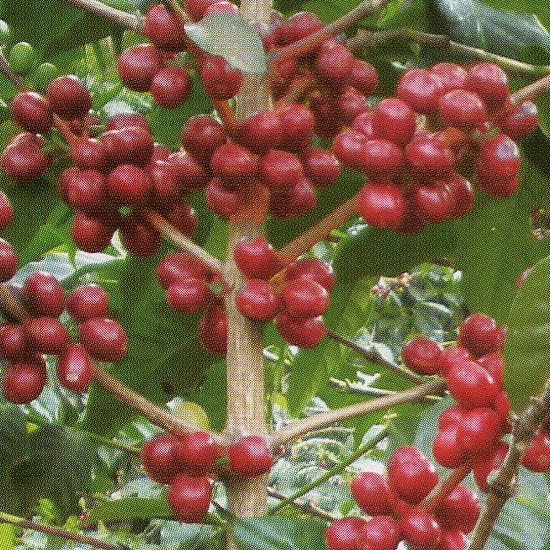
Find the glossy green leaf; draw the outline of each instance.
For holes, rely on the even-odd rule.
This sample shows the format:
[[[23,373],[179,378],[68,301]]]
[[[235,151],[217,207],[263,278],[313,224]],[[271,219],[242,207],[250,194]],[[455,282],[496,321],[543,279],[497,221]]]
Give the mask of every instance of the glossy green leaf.
[[[90,510],[87,521],[92,523],[99,521],[116,521],[133,519],[164,518],[172,519],[174,515],[166,498],[148,498],[129,497],[102,503]]]
[[[263,74],[267,72],[266,58],[261,39],[258,33],[248,22],[238,15],[226,13],[208,15],[196,23],[186,23],[184,27],[187,36],[201,48],[210,54],[224,57],[233,67],[248,73]]]

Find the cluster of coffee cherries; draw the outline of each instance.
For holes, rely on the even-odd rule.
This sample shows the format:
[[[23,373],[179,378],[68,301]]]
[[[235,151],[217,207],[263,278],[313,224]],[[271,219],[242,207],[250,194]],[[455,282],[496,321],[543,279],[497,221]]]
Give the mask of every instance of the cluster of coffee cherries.
[[[328,550],[395,550],[403,539],[410,548],[429,550],[466,550],[466,534],[473,530],[479,516],[480,506],[476,494],[469,488],[460,484],[453,488],[444,499],[433,507],[423,501],[438,484],[438,476],[432,463],[414,446],[399,447],[390,457],[387,466],[387,476],[372,472],[361,472],[351,482],[351,492],[356,502],[363,512],[372,517],[368,520],[360,517],[349,517],[334,521],[325,533]]]
[[[209,478],[217,478],[219,474],[232,475],[248,478],[259,476],[268,472],[273,464],[273,458],[265,439],[257,436],[244,436],[227,448],[219,444],[206,432],[194,432],[179,436],[171,434],[157,435],[142,447],[141,458],[143,466],[149,477],[158,483],[169,485],[167,497],[176,518],[181,522],[196,523],[201,522],[208,511],[212,495],[212,486]]]
[[[0,238],[0,283],[6,282],[13,277],[17,269],[18,258],[16,253],[9,242]],[[10,224],[13,217],[13,208],[7,196],[0,191],[0,233]]]
[[[44,271],[35,271],[27,279],[22,289],[21,296],[28,315],[22,323],[3,323],[0,328],[0,359],[6,362],[2,383],[2,392],[7,399],[14,403],[29,403],[40,395],[47,380],[46,364],[43,355],[57,356],[56,371],[59,384],[74,393],[82,393],[93,379],[95,371],[92,359],[105,362],[118,361],[126,354],[127,337],[118,322],[108,317],[108,298],[106,292],[96,284],[85,284],[75,289],[67,299],[64,290],[54,276]],[[78,325],[78,344],[73,344],[66,327],[59,319],[65,310]]]

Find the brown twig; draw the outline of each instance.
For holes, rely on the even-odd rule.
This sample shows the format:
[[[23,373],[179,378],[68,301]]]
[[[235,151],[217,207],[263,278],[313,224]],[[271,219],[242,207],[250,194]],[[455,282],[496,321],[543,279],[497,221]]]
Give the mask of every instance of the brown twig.
[[[107,19],[116,25],[138,32],[143,31],[144,25],[144,17],[138,14],[129,13],[109,6],[97,0],[66,0],[70,3],[76,6],[94,14]]]
[[[548,75],[518,90],[512,94],[512,101],[514,105],[520,104],[525,101],[536,97],[542,93],[550,91],[550,75]]]
[[[469,462],[464,465],[453,470],[448,477],[442,480],[424,500],[420,505],[420,508],[424,511],[431,512],[439,507],[454,488],[461,483],[471,470],[471,465]]]

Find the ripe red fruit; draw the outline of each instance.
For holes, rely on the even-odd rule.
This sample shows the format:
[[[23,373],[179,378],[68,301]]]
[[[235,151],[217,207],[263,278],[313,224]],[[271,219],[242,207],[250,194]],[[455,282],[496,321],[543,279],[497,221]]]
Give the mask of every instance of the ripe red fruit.
[[[500,389],[488,372],[476,363],[468,360],[463,360],[452,365],[445,376],[448,388],[454,399],[462,406],[469,409],[473,409],[477,407],[492,407],[496,397]]]
[[[337,116],[342,124],[349,125],[356,117],[362,113],[367,112],[369,108],[366,101],[366,97],[356,89],[346,85],[335,98],[331,98],[330,103]]]
[[[507,183],[518,178],[520,163],[519,150],[516,143],[509,137],[504,134],[499,134],[493,137],[490,137],[484,140],[481,145],[479,155],[476,164],[476,175],[477,179],[487,192],[499,197],[499,189],[502,187],[506,188]]]
[[[464,416],[462,420],[457,426],[457,437],[464,452],[471,456],[473,455],[480,456],[487,455],[495,448],[500,436],[501,418],[493,409],[485,407],[478,407],[467,412]]]
[[[267,110],[263,110],[248,118],[240,123],[236,137],[236,141],[249,149],[255,153],[261,154],[277,146],[281,139],[283,132],[282,124],[277,112]]]
[[[402,350],[402,357],[407,367],[420,374],[426,374],[428,375],[439,373],[439,362],[442,349],[441,345],[433,341],[423,337],[414,337],[406,343]]]
[[[311,279],[317,282],[328,291],[330,291],[334,285],[335,277],[331,266],[315,258],[305,258],[292,263],[284,270],[284,277],[286,282],[296,279]]]
[[[486,104],[494,108],[502,105],[510,95],[507,75],[504,70],[494,63],[485,62],[481,62],[471,66],[468,70],[468,74],[465,83],[465,88],[478,94]]]
[[[265,439],[258,436],[245,436],[240,439],[229,447],[228,452],[229,461],[228,466],[230,471],[235,474],[244,477],[255,477],[268,472],[271,468],[273,464],[273,457]]]
[[[503,387],[504,363],[504,358],[500,352],[494,352],[482,356],[477,358],[476,362],[488,371],[501,390]]]
[[[279,260],[275,251],[272,246],[266,238],[261,236],[242,239],[236,246],[234,252],[234,258],[237,265],[243,274],[249,278],[266,280],[272,277],[277,271],[279,267]]]
[[[364,112],[357,116],[352,122],[351,127],[355,130],[363,134],[367,139],[371,139],[375,137],[375,134],[373,124],[373,112],[371,109],[370,111]]]
[[[189,523],[200,523],[208,511],[212,494],[212,488],[209,480],[205,477],[191,477],[181,473],[175,476],[171,482],[168,490],[167,497],[175,516],[178,521]]]
[[[338,161],[332,152],[318,147],[312,147],[305,150],[301,157],[302,164],[305,175],[309,178],[314,185],[323,187],[334,184],[337,180],[340,174],[340,169]]]
[[[459,88],[463,88],[467,77],[467,71],[458,64],[449,62],[442,62],[431,66],[430,71],[438,77],[446,92]]]
[[[326,328],[322,317],[307,318],[301,320],[297,320],[293,318],[284,311],[277,315],[276,320],[277,324],[277,328],[281,336],[289,343],[304,349],[313,347],[319,343],[326,334]]]
[[[364,158],[363,149],[367,141],[367,137],[360,131],[353,129],[345,129],[336,135],[332,143],[332,151],[341,164],[353,170],[362,170],[364,167]]]
[[[17,270],[18,259],[16,253],[8,242],[0,238],[0,282],[6,282],[14,276]]]
[[[474,313],[463,320],[459,326],[458,344],[466,348],[476,356],[480,356],[497,351],[502,347],[501,336],[495,321],[490,317],[482,313]]]
[[[283,287],[281,291],[281,297],[286,311],[293,319],[298,320],[315,317],[322,315],[328,307],[330,298],[326,289],[314,280],[310,279],[297,278],[289,281]]]
[[[29,310],[34,316],[47,316],[56,318],[59,317],[65,308],[66,301],[65,294],[63,289],[55,277],[49,273],[44,271],[34,271],[27,279],[23,287],[22,295]]]
[[[475,461],[473,470],[475,482],[482,491],[487,492],[489,488],[487,481],[487,479],[490,473],[501,466],[508,451],[508,443],[500,443],[493,453],[488,456]]]
[[[0,231],[3,231],[10,223],[13,217],[13,208],[9,200],[5,194],[0,191]]]
[[[329,550],[357,550],[357,538],[361,529],[368,523],[365,519],[358,517],[347,517],[335,521],[325,530],[325,539],[328,549]]]
[[[439,464],[448,468],[455,469],[464,463],[468,459],[462,448],[458,435],[458,423],[453,423],[440,428],[432,444],[432,450],[434,457]]]
[[[205,168],[195,160],[195,158],[186,152],[178,151],[169,155],[166,161],[176,169],[177,179],[181,193],[190,193],[199,189],[206,185],[209,175]]]
[[[83,170],[87,169],[96,170],[103,172],[107,170],[110,164],[107,151],[102,141],[94,138],[80,138],[71,147],[70,157],[73,162],[77,167]]]
[[[141,217],[138,212],[134,212],[123,219],[120,229],[120,240],[127,251],[139,257],[148,257],[154,255],[159,249],[161,242],[161,235]]]
[[[354,58],[351,70],[347,78],[347,83],[366,96],[370,96],[374,91],[378,83],[378,76],[375,67],[367,62],[357,58]]]
[[[110,243],[113,234],[116,229],[118,220],[106,218],[98,218],[89,216],[83,212],[77,211],[73,220],[71,232],[72,238],[77,247],[87,252],[100,252],[106,248]]]
[[[167,221],[187,237],[191,237],[197,228],[198,221],[193,209],[191,207],[186,201],[181,200],[175,203],[168,209],[163,208],[161,212]],[[156,231],[155,234],[160,235]]]
[[[259,176],[262,183],[264,185],[274,192],[286,190],[291,188],[298,183],[300,179],[304,176],[302,164],[299,158],[293,154],[282,150],[272,149],[260,157],[259,162]]]
[[[144,167],[150,162],[154,148],[154,144],[150,132],[141,126],[131,126],[117,130],[112,130],[104,133],[101,137],[101,143],[105,146],[110,163],[114,166],[124,164],[129,164]]]
[[[449,190],[453,198],[454,206],[451,217],[456,218],[460,218],[469,211],[470,211],[473,205],[474,190],[470,182],[455,172],[453,171],[445,181],[445,184]]]
[[[395,519],[388,515],[381,515],[371,518],[361,529],[357,537],[356,549],[360,550],[396,550],[402,538],[400,525]]]
[[[43,96],[35,92],[29,91],[24,92],[20,92],[12,99],[11,110],[12,116],[15,122],[25,130],[34,133],[45,133],[51,128],[53,121],[53,114],[48,100]]]
[[[535,104],[530,101],[525,101],[513,109],[511,113],[504,117],[496,119],[495,123],[503,133],[509,136],[514,140],[517,140],[536,129],[539,123],[538,110]]]
[[[227,354],[227,315],[225,309],[220,305],[215,303],[208,307],[205,312],[203,317],[200,322],[198,331],[199,341],[206,350],[212,353],[223,355]]]
[[[454,405],[445,409],[440,415],[438,422],[438,426],[440,430],[445,428],[450,425],[455,424],[462,422],[464,416],[468,410],[458,405]]]
[[[215,472],[218,453],[218,446],[211,436],[205,432],[194,432],[183,435],[177,448],[177,455],[179,468],[189,475],[195,477],[208,476]]]
[[[279,148],[293,152],[297,152],[309,146],[314,134],[315,120],[314,114],[307,106],[299,104],[289,104],[282,108],[278,113],[282,126],[282,136],[279,144]]]
[[[67,120],[79,119],[85,116],[91,108],[92,100],[89,92],[74,75],[65,75],[56,78],[49,83],[47,90],[47,97],[54,113]]]
[[[313,12],[302,11],[294,14],[287,19],[282,21],[280,25],[275,30],[276,37],[278,45],[286,45],[306,37],[322,28],[323,24]]]
[[[9,179],[16,182],[26,182],[37,178],[48,169],[52,162],[51,155],[43,153],[41,149],[45,143],[42,138],[33,134],[23,133],[15,137],[4,150],[1,157],[1,166]]]
[[[18,361],[25,358],[27,354],[27,337],[26,332],[22,325],[16,324],[9,324],[0,326],[0,358],[12,361]]]
[[[258,161],[256,156],[247,148],[241,145],[233,143],[226,143],[217,148],[212,155],[210,163],[213,175],[220,178],[228,185],[235,185],[244,184],[256,175],[258,168]]]
[[[103,317],[96,317],[87,320],[79,325],[78,333],[80,343],[88,352],[92,357],[100,361],[107,362],[112,362],[120,360],[126,353],[127,349],[127,337],[123,329],[117,321]]]
[[[63,352],[70,343],[66,327],[53,317],[43,316],[41,317],[30,317],[25,320],[24,325],[27,337],[28,344],[33,351],[45,354],[59,354]]]
[[[206,267],[202,263],[185,252],[177,252],[166,256],[160,261],[156,271],[156,275],[160,285],[166,290],[173,283],[183,279],[193,278],[200,279],[205,279],[207,275]]]
[[[107,192],[106,180],[103,174],[96,170],[81,170],[72,173],[72,177],[67,178],[64,191],[64,199],[72,208],[80,210],[92,216],[100,214],[109,209],[109,198]]]
[[[182,25],[180,25],[174,12],[168,10],[164,4],[160,3],[151,5],[146,12],[144,33],[155,46],[162,50],[170,52],[179,52],[185,49],[186,37]]]
[[[465,533],[471,532],[474,528],[480,513],[480,503],[476,494],[469,488],[463,485],[457,485],[447,496],[434,512],[442,528],[446,530],[459,530]]]
[[[361,155],[361,168],[367,176],[374,177],[386,177],[391,178],[398,174],[404,163],[404,157],[402,149],[392,142],[385,139],[374,138],[366,141],[363,145]]]
[[[203,60],[200,69],[200,75],[205,89],[210,96],[215,100],[225,100],[229,99],[237,94],[242,84],[243,80],[242,74],[239,70],[234,68],[221,56],[210,55],[206,55]]]
[[[237,5],[227,0],[218,0],[212,4],[205,10],[204,15],[205,16],[218,13],[229,13],[238,14],[239,10]]]
[[[154,45],[145,43],[136,45],[126,49],[118,56],[117,63],[118,72],[121,79],[125,86],[132,90],[144,92],[149,90],[154,77],[161,68],[163,64],[160,54]]]
[[[216,149],[227,141],[227,137],[221,125],[210,116],[200,114],[190,118],[182,130],[181,137],[182,145],[191,156],[203,165],[209,165],[212,154]]]
[[[106,182],[109,195],[113,201],[120,205],[129,205],[133,206],[146,201],[152,189],[152,182],[147,172],[131,164],[123,164],[116,167],[109,175]]]
[[[47,374],[44,362],[32,361],[21,362],[9,364],[5,367],[2,382],[2,392],[9,401],[16,404],[22,404],[29,403],[35,399],[41,394],[47,379]]]
[[[285,219],[299,217],[309,212],[315,207],[316,201],[315,193],[312,182],[303,176],[292,188],[270,193],[269,210],[272,215],[280,219]]]
[[[81,393],[85,391],[92,380],[93,380],[95,371],[94,366],[88,353],[83,347],[76,345],[71,345],[57,358],[56,371],[58,380],[61,385],[73,393]]]
[[[446,530],[442,530],[440,546],[440,550],[466,550],[467,546],[467,539],[461,531],[457,530],[452,531]]]
[[[179,67],[170,66],[161,69],[157,72],[152,80],[150,87],[150,91],[155,102],[159,105],[166,108],[174,108],[183,104],[191,92],[192,80],[187,70]]]
[[[167,290],[167,301],[171,308],[180,313],[187,314],[196,312],[201,310],[207,305],[211,298],[211,291],[204,280],[195,278],[190,278],[179,280],[170,284]]]
[[[374,182],[368,182],[360,190],[357,198],[358,210],[365,222],[373,227],[382,228],[392,227],[396,226],[403,217],[405,210],[405,202],[402,189],[398,186],[390,183]]]
[[[386,98],[379,102],[373,111],[373,127],[377,137],[383,138],[402,146],[406,145],[411,139],[415,132],[416,128],[416,117],[414,112],[408,104],[398,98]]]
[[[411,187],[410,192],[410,204],[419,217],[426,222],[438,222],[451,218],[456,210],[455,198],[445,180],[440,180],[427,184],[417,184]]]
[[[441,537],[441,528],[437,521],[429,514],[416,510],[412,510],[400,520],[399,525],[402,533],[408,544],[420,550],[438,550]]]
[[[151,129],[149,123],[142,115],[135,113],[120,113],[109,118],[106,124],[105,131],[107,132],[113,130],[119,130],[130,127],[138,127],[143,129],[149,134],[151,134]]]
[[[482,99],[476,93],[458,88],[447,93],[441,97],[438,103],[438,111],[441,119],[445,124],[467,130],[471,130],[488,120],[488,115],[486,107]]]
[[[141,460],[144,468],[150,478],[159,483],[164,484],[170,483],[175,476],[181,471],[178,461],[178,451],[181,441],[178,437],[170,434],[162,434],[154,437],[149,441],[144,444],[141,450]]]
[[[281,306],[281,299],[269,283],[261,279],[249,279],[239,290],[236,297],[236,305],[243,316],[256,320],[263,321],[267,321],[271,320],[275,317]]]
[[[80,286],[72,292],[67,302],[67,311],[73,320],[77,322],[81,322],[94,317],[103,317],[107,315],[108,311],[108,296],[104,289],[98,285],[93,283],[89,283]]]
[[[395,94],[398,98],[410,105],[414,110],[420,113],[428,113],[437,110],[438,100],[445,91],[445,87],[441,79],[432,71],[428,69],[418,68],[406,70],[401,76],[397,84]]]
[[[456,363],[460,363],[462,359],[473,360],[473,356],[465,347],[458,345],[450,347],[442,349],[439,361],[439,370],[444,377],[452,365]]]
[[[147,170],[151,178],[152,184],[152,202],[159,210],[168,207],[175,201],[181,198],[184,194],[180,184],[180,180],[177,167],[173,163],[162,160],[157,160],[148,165]]]
[[[238,191],[233,190],[224,185],[223,181],[219,178],[214,178],[206,185],[206,198],[209,208],[217,215],[224,218],[228,218],[238,210],[240,202]]]
[[[315,69],[319,77],[334,86],[344,82],[350,74],[353,66],[354,60],[353,54],[348,50],[344,44],[339,43],[334,40],[327,40],[319,48],[315,61]]]
[[[436,179],[448,175],[452,169],[455,161],[455,157],[451,149],[442,143],[440,140],[428,136],[426,137],[418,137],[412,140],[405,148],[405,158],[408,165],[414,173],[423,178]]]
[[[550,435],[547,431],[542,431],[537,432],[525,450],[521,462],[523,466],[534,472],[544,472],[550,469]]]
[[[351,482],[350,489],[354,499],[359,507],[367,514],[371,516],[382,515],[391,515],[393,512],[393,504],[394,496],[385,478],[379,474],[374,472],[362,472],[355,477]]]
[[[185,4],[185,8],[187,13],[193,21],[198,21],[202,19],[207,8],[211,5],[217,1],[215,0],[188,0]]]

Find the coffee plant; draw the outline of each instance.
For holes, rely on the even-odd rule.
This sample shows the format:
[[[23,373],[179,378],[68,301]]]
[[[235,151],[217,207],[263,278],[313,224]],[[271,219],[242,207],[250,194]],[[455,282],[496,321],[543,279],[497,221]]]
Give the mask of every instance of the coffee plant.
[[[543,550],[549,548],[550,396],[550,218],[548,211],[550,140],[550,11],[537,0],[373,0],[353,1],[165,0],[7,0],[0,3],[0,316],[0,549],[26,548],[340,550]]]

